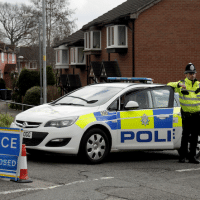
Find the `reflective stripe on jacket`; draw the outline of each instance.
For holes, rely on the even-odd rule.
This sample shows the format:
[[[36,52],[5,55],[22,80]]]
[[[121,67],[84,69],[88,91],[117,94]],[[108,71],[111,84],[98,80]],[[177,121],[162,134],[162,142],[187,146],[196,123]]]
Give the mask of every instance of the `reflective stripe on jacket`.
[[[200,82],[196,80],[195,81],[193,85],[192,86],[192,81],[187,78],[185,78],[184,81],[172,82],[171,82],[167,84],[175,89],[176,90],[174,91],[179,93],[179,99],[181,107],[184,112],[188,112],[192,113],[200,111],[200,93],[196,94],[195,93],[195,92],[199,87]],[[189,93],[188,95],[184,95],[180,92],[184,90],[182,87],[178,87],[178,83],[180,83],[185,84],[186,88],[185,92],[186,91],[190,92]]]

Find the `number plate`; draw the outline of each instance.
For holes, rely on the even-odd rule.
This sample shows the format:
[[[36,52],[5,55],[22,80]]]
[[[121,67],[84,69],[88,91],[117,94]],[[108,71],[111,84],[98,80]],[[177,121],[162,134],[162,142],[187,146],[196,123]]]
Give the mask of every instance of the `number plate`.
[[[27,138],[32,139],[32,132],[24,131],[23,134],[23,138]]]

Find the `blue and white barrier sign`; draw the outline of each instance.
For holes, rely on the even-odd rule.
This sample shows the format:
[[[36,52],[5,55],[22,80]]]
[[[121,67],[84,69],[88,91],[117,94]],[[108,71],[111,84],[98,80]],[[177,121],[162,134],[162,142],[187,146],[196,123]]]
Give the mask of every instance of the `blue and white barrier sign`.
[[[19,160],[21,153],[22,141],[22,137],[23,129],[9,128],[0,127],[0,178],[6,178],[13,179],[17,181],[19,178]]]

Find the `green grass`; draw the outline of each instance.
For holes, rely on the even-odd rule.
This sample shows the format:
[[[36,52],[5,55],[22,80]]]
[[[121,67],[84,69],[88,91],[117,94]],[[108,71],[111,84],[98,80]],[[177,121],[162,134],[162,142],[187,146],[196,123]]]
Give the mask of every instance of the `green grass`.
[[[0,127],[10,127],[11,123],[14,121],[14,117],[13,117],[9,114],[0,114]]]

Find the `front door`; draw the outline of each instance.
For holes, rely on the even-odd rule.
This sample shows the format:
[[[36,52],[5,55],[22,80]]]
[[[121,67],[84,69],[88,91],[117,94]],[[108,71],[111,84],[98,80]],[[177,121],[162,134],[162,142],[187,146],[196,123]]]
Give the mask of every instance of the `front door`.
[[[120,101],[121,107],[117,115],[118,117],[118,148],[121,149],[173,149],[172,133],[173,135],[173,108],[170,108],[171,104],[171,92],[170,87],[160,87],[153,89],[147,89],[136,91],[129,92],[121,96]],[[139,108],[135,110],[125,110],[125,106],[128,101],[135,101],[139,104]]]

